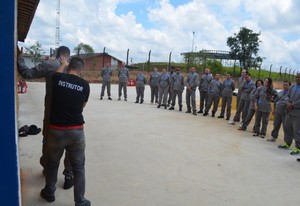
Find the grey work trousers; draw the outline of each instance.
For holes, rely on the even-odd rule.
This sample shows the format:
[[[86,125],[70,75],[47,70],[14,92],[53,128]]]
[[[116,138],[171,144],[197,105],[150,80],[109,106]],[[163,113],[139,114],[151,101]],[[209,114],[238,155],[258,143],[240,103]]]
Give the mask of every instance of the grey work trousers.
[[[250,104],[250,100],[248,100],[240,99],[239,102],[237,111],[234,117],[234,121],[239,122],[240,120],[241,112],[242,114],[242,121],[243,123],[246,119],[248,111]]]
[[[145,86],[141,87],[136,87],[136,91],[137,95],[136,99],[137,103],[141,97],[141,101],[144,101],[144,94]]]
[[[159,105],[164,104],[162,105],[167,105],[167,100],[169,87],[168,86],[166,87],[159,87]]]
[[[215,114],[218,108],[219,100],[220,100],[220,96],[212,95],[208,95],[208,100],[207,104],[205,108],[205,112],[208,113],[212,105],[213,102],[213,104],[212,114]]]
[[[44,114],[43,127],[42,136],[43,134],[42,147],[42,155],[40,158],[40,163],[44,169],[44,171],[46,171],[47,161],[47,138],[49,134],[50,126],[50,105],[47,105],[47,107],[45,107]],[[71,164],[69,158],[68,152],[66,150],[65,155],[64,162],[64,166],[63,175],[64,175],[68,178],[69,178],[73,177],[73,173]]]
[[[119,82],[118,87],[118,91],[119,99],[122,95],[122,90],[123,88],[124,98],[127,98],[127,82]]]
[[[273,125],[273,129],[271,133],[271,136],[276,139],[278,138],[279,131],[281,127],[281,123],[282,124],[284,128],[286,114],[284,113],[285,114],[280,114],[277,112],[275,112],[274,117]]]
[[[289,111],[286,116],[284,126],[284,131],[285,133],[284,140],[286,144],[291,145],[294,138],[296,148],[300,149],[300,116],[294,113],[293,109],[292,111]]]
[[[196,111],[196,94],[195,90],[197,89],[191,89],[191,90],[190,92],[187,88],[186,93],[186,100],[187,110],[190,111],[191,111],[191,109],[194,111]]]
[[[157,104],[158,100],[158,86],[150,86],[151,92],[151,101],[153,104],[154,100]]]
[[[87,201],[84,197],[85,191],[85,138],[83,129],[68,129],[62,130],[50,129],[48,138],[47,149],[47,158],[46,177],[46,181],[45,190],[46,194],[50,196],[54,195],[56,189],[57,175],[60,160],[65,149],[68,152],[74,175],[74,197],[75,205],[83,205]]]
[[[255,115],[255,119],[254,132],[262,135],[266,135],[267,129],[269,118],[270,112],[267,112],[257,111]],[[261,126],[261,130],[260,128]]]
[[[241,127],[246,130],[252,119],[255,113],[255,109],[249,109],[247,115],[246,119],[243,123]],[[253,130],[254,132],[254,127]]]
[[[206,91],[199,91],[200,95],[200,111],[203,111],[205,108],[207,104],[208,98],[208,92]]]
[[[225,112],[225,107],[226,109],[226,117],[229,118],[230,118],[231,114],[232,104],[232,96],[222,96],[222,106],[220,116],[224,116]]]
[[[105,92],[106,86],[107,88],[107,94],[109,98],[111,95],[111,83],[107,81],[103,81],[102,84],[101,92],[100,97],[103,97]]]
[[[179,108],[182,108],[182,91],[180,90],[173,90],[172,93],[172,106],[174,107],[176,103],[176,96],[178,96],[178,104]]]

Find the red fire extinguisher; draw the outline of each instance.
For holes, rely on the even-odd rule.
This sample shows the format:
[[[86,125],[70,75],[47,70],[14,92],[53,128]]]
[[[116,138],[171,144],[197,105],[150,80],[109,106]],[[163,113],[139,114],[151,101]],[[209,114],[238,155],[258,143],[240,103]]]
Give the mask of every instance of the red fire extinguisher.
[[[27,84],[24,80],[22,83],[22,93],[26,93],[27,92],[27,88],[28,88]]]
[[[19,94],[22,93],[22,82],[20,81],[18,81],[18,92]]]

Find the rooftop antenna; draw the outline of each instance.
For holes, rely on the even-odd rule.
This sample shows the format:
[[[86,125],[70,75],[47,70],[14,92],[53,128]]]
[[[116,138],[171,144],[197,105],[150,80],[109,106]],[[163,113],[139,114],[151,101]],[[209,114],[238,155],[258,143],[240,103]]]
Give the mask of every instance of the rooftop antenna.
[[[59,47],[60,41],[60,0],[57,0],[56,11],[56,28],[55,43],[55,48],[57,49]]]

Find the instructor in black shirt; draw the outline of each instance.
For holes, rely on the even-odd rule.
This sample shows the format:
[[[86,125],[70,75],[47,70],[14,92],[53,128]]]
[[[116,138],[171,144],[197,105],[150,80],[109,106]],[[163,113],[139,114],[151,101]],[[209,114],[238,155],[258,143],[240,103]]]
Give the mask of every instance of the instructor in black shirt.
[[[88,100],[90,91],[88,82],[81,78],[81,72],[84,68],[84,63],[82,59],[75,57],[70,60],[69,66],[65,57],[60,60],[62,64],[52,78],[52,90],[53,92],[50,116],[50,128],[47,145],[47,150],[48,154],[47,158],[46,177],[46,183],[45,187],[41,192],[41,196],[49,202],[55,201],[55,197],[54,194],[56,189],[57,175],[60,160],[65,149],[69,154],[74,176],[74,194],[75,206],[87,206],[91,205],[90,201],[84,198],[85,190],[85,140],[83,124],[84,124],[84,119],[82,114],[83,108]],[[68,65],[67,74],[63,73],[64,67]]]

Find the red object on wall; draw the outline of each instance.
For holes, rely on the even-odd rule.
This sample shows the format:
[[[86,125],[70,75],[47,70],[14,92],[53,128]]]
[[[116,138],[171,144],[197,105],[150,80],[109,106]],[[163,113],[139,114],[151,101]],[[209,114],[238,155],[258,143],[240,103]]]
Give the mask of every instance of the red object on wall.
[[[136,80],[132,79],[129,79],[127,83],[127,86],[136,86]]]
[[[22,93],[20,94],[25,93],[26,93],[28,88],[27,83],[24,81],[19,81],[18,84],[18,93]]]

